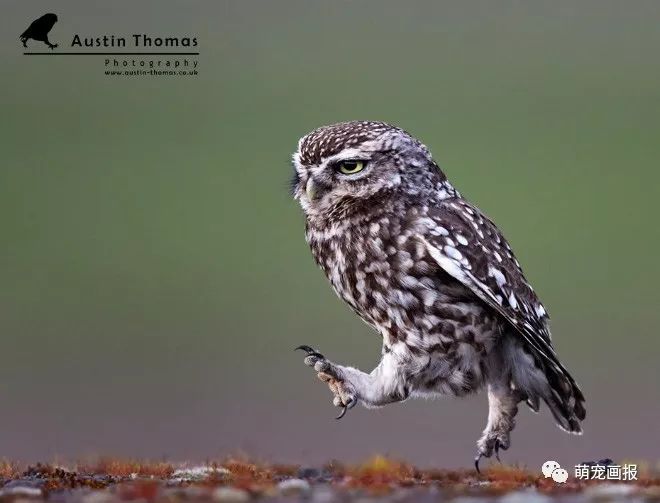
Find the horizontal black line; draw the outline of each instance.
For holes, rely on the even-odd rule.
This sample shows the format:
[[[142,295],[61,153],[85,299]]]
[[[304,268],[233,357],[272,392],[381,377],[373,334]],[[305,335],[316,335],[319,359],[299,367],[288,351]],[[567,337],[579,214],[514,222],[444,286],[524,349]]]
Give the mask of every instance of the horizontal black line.
[[[178,55],[194,55],[198,56],[200,52],[24,52],[23,55],[113,55],[117,56],[122,55],[167,55],[171,56]]]

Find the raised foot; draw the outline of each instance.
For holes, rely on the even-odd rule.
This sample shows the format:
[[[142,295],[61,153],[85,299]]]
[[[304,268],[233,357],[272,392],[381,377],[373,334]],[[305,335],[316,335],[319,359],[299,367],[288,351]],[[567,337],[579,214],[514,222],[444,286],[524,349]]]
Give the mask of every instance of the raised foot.
[[[301,345],[294,349],[301,350],[307,353],[304,362],[307,366],[314,368],[319,379],[327,383],[334,396],[333,403],[336,407],[341,407],[342,411],[335,419],[339,419],[343,418],[347,411],[352,408],[357,404],[357,398],[354,389],[347,380],[340,367],[329,361],[320,353],[309,346],[305,345]]]

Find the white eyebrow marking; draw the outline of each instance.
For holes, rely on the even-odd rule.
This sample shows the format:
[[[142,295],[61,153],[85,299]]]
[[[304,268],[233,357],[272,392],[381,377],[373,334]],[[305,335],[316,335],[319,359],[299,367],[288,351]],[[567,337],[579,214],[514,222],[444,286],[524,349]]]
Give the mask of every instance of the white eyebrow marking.
[[[325,166],[329,164],[344,160],[369,160],[370,158],[369,152],[365,152],[365,150],[351,147],[352,148],[347,148],[336,154],[325,159],[321,164],[321,166]]]

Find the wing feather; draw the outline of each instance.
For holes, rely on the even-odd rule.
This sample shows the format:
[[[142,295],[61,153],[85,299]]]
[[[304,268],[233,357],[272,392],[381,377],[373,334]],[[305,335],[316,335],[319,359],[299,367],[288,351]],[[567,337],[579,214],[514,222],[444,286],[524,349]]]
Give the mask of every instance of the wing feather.
[[[435,222],[427,234],[421,238],[428,252],[443,270],[466,286],[481,300],[501,315],[539,359],[544,367],[554,393],[562,392],[563,396],[574,398],[569,408],[574,409],[578,419],[583,419],[585,414],[583,405],[584,397],[570,374],[559,360],[553,348],[548,323],[549,317],[545,308],[528,282],[509,245],[495,224],[464,199],[453,198],[444,201],[437,207],[429,209],[427,216]],[[565,428],[579,432],[579,426],[572,423]]]

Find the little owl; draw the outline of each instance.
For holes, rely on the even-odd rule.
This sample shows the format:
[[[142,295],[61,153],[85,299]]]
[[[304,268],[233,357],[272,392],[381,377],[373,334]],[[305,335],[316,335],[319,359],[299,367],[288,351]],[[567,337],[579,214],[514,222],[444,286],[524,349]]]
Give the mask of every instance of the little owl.
[[[300,139],[294,158],[293,192],[306,217],[306,238],[315,259],[339,297],[383,337],[381,362],[369,373],[332,362],[307,345],[298,347],[308,353],[304,360],[333,391],[335,406],[343,408],[339,418],[359,402],[371,408],[417,396],[441,395],[464,396],[486,386],[489,404],[488,423],[477,443],[476,469],[480,459],[509,448],[518,403],[524,401],[534,411],[545,401],[559,427],[571,433],[581,434],[581,422],[585,417],[584,396],[552,347],[547,313],[525,276],[507,241],[492,221],[459,194],[432,158],[428,149],[405,131],[382,122],[352,121],[318,128]]]

